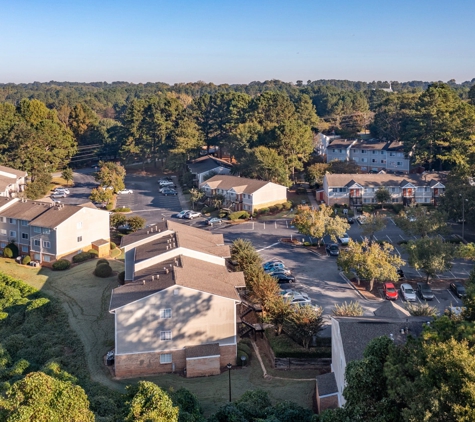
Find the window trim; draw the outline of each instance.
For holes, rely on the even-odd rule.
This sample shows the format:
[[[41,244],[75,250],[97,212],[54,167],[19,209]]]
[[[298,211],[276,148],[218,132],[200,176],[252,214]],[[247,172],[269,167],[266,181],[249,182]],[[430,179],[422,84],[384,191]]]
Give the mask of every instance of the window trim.
[[[162,308],[164,309],[160,309],[160,318],[163,319],[171,319],[172,317],[172,309],[170,308]]]
[[[160,364],[168,364],[173,363],[173,358],[172,353],[163,353],[165,354],[160,354]],[[168,358],[169,356],[169,360],[168,362]]]
[[[172,341],[173,337],[172,336],[172,331],[170,330],[166,330],[168,331],[160,331],[160,341]]]

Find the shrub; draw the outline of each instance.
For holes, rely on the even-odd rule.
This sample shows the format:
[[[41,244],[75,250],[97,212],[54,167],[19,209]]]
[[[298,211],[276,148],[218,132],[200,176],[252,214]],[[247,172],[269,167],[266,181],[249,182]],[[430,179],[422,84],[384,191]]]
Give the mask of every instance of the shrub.
[[[28,265],[31,261],[31,259],[29,255],[27,255],[23,257],[22,262],[23,265]]]
[[[202,214],[207,214],[215,210],[215,208],[211,207],[204,207],[201,211]]]
[[[88,252],[82,252],[78,254],[73,256],[72,260],[74,263],[78,263],[83,262],[92,258],[90,253]]]
[[[307,193],[307,189],[302,187],[300,187],[296,189],[296,193],[299,194],[305,194]]]
[[[116,208],[112,210],[112,211],[116,213],[129,212],[131,211],[131,209],[127,207],[122,207],[120,208]]]
[[[275,213],[277,210],[276,206],[272,205],[274,206],[270,206],[269,208],[269,210],[271,213]]]
[[[96,264],[96,267],[101,264],[108,264],[109,266],[109,261],[106,259],[102,259],[104,258],[100,259],[99,259]]]
[[[7,246],[10,250],[11,249],[13,256],[11,257],[16,258],[19,256],[19,249],[17,245],[14,243],[12,242],[7,245]]]
[[[414,316],[421,316],[434,317],[438,316],[438,312],[436,308],[427,304],[416,304],[407,303],[406,308],[411,315]]]
[[[304,246],[309,247],[307,246],[311,246],[311,243],[307,241],[305,243],[304,241]]]
[[[350,303],[345,302],[341,305],[335,304],[332,313],[335,316],[344,316],[349,317],[358,316],[362,316],[364,312],[359,302],[355,302],[351,301]]]
[[[94,275],[98,277],[105,278],[110,277],[112,274],[112,269],[109,264],[110,263],[103,263],[98,265],[97,265],[94,271]]]
[[[228,216],[228,213],[224,212],[220,212],[218,215],[219,218],[224,218]]]
[[[66,259],[62,259],[55,261],[52,265],[52,269],[56,271],[61,271],[69,269],[71,265],[70,261]]]
[[[117,277],[120,284],[123,285],[125,281],[125,271],[123,271],[117,274],[119,275]]]
[[[113,250],[117,248],[117,246],[114,242],[110,242],[110,249]]]
[[[11,258],[13,257],[13,253],[11,249],[8,246],[3,249],[3,256],[6,258]]]
[[[87,253],[89,253],[91,258],[97,258],[98,256],[98,251],[94,249],[89,249]]]
[[[253,218],[257,218],[259,214],[258,211],[254,211],[252,215]]]
[[[283,204],[277,204],[275,205],[274,205],[276,212],[278,212],[282,211],[284,207]]]
[[[113,210],[113,204],[107,204],[106,206],[106,210],[111,211]]]
[[[283,209],[286,210],[290,210],[293,206],[292,200],[291,202],[290,200],[285,202],[281,205],[283,205]]]
[[[243,351],[244,352],[249,356],[251,355],[251,348],[248,344],[240,342],[239,341],[237,348],[239,354],[239,351]]]
[[[258,211],[260,215],[261,214],[268,214],[270,210],[269,208],[263,208]]]
[[[230,220],[234,221],[238,219],[248,219],[249,217],[249,213],[246,211],[237,211],[230,214],[229,217]]]

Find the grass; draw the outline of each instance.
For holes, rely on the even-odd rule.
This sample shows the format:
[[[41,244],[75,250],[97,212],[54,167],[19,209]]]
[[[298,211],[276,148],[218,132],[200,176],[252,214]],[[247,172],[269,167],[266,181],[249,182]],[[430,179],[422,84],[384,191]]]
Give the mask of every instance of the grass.
[[[124,392],[126,387],[140,379],[112,380],[102,360],[105,353],[114,346],[114,317],[108,311],[111,290],[118,285],[115,275],[105,279],[96,278],[92,273],[96,264],[96,260],[87,261],[68,270],[56,272],[45,268],[38,268],[18,265],[12,260],[0,258],[0,272],[22,280],[31,285],[59,299],[67,313],[71,327],[78,335],[84,346],[88,368],[92,379],[114,390]],[[231,371],[233,399],[238,399],[246,390],[261,389],[267,391],[274,403],[285,400],[290,400],[306,408],[312,408],[312,398],[315,381],[291,381],[276,379],[264,379],[258,360],[254,356],[249,365],[243,369],[235,369]],[[220,407],[228,402],[228,374],[225,372],[218,376],[188,379],[175,374],[166,374],[145,378],[165,389],[184,387],[193,392],[200,401],[207,415],[214,413]],[[109,260],[113,270],[117,272],[123,270],[123,263],[116,260]],[[299,371],[298,378],[313,378],[315,373],[311,371]]]
[[[276,357],[313,358],[324,358],[331,357],[331,349],[327,347],[317,347],[306,349],[295,342],[284,333],[276,336],[273,328],[269,328],[264,332]]]

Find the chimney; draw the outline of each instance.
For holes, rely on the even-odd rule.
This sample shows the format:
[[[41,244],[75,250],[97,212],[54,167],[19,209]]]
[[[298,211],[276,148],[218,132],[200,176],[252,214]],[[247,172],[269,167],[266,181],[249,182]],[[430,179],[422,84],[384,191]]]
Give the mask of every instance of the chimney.
[[[142,283],[144,286],[146,282],[146,280],[143,280]]]

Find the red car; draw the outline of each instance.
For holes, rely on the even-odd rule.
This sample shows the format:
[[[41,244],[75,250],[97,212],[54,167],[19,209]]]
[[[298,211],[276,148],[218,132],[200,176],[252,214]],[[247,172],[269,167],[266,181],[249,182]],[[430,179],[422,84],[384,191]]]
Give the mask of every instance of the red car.
[[[388,282],[383,284],[383,291],[386,299],[389,300],[397,300],[398,298],[398,292],[393,283]]]

